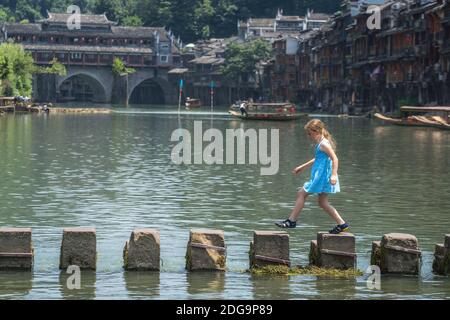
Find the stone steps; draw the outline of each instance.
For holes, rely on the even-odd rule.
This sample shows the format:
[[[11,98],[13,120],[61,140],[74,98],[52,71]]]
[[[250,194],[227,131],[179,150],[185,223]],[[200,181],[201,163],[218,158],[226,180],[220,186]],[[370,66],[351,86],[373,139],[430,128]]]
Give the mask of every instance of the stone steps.
[[[422,254],[416,237],[410,234],[390,233],[382,236],[381,240],[372,242],[371,264],[380,267],[380,271],[385,274],[398,274],[419,275],[422,262]],[[223,230],[195,229],[191,230],[186,252],[186,271],[226,271],[227,249]],[[357,269],[356,237],[350,233],[335,235],[324,232],[319,232],[316,239],[311,241],[309,256],[309,264],[316,267],[346,270]],[[123,250],[124,269],[128,271],[160,271],[160,235],[158,230],[139,228],[133,231]],[[249,269],[270,266],[281,266],[291,268],[289,234],[284,231],[254,231],[249,253]],[[95,228],[64,228],[60,256],[60,268],[65,269],[72,265],[85,269],[96,270],[97,259],[96,232]],[[0,228],[0,270],[32,270],[35,254],[32,242],[32,228]],[[442,275],[450,275],[450,234],[446,234],[443,244],[436,244],[433,272]]]

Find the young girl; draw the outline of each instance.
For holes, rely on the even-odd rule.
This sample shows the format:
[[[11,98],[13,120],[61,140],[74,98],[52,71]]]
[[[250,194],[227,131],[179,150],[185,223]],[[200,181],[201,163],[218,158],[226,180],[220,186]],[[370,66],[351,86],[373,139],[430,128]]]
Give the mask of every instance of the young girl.
[[[277,226],[284,228],[295,228],[297,219],[304,206],[306,198],[311,194],[318,194],[318,202],[321,208],[323,209],[336,221],[337,225],[329,232],[333,234],[338,234],[341,232],[348,231],[349,226],[341,217],[335,208],[328,203],[328,194],[333,193],[340,192],[340,187],[337,173],[338,169],[338,159],[335,153],[335,142],[322,121],[317,119],[313,119],[307,123],[304,127],[310,139],[316,143],[315,152],[315,158],[297,167],[292,171],[295,175],[312,166],[311,179],[303,185],[303,187],[298,191],[296,203],[288,219],[276,223]]]

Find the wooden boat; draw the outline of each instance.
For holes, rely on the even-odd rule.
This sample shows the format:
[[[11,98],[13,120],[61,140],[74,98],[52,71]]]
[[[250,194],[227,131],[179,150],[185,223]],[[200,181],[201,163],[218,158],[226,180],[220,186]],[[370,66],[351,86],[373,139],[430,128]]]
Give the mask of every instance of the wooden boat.
[[[5,112],[12,113],[18,112],[21,113],[30,113],[49,112],[49,108],[53,105],[51,103],[45,104],[34,103],[29,99],[22,101],[14,97],[0,97],[0,112],[7,113]]]
[[[13,97],[0,97],[0,110],[3,112],[14,112],[15,108],[15,98]]]
[[[241,113],[238,105],[232,105],[228,112],[234,117],[249,120],[262,120],[283,121],[287,121],[294,120],[307,117],[308,115],[305,113],[297,113],[296,110],[295,105],[290,103],[258,103],[250,102],[246,103],[246,107],[247,115]]]
[[[379,113],[375,113],[373,117],[396,125],[409,126],[432,127],[441,129],[450,130],[450,120],[449,116],[450,112],[450,107],[445,106],[427,107],[418,107],[404,106],[400,108],[401,114],[401,118],[393,118],[383,115]],[[436,113],[441,114],[443,115],[436,115]]]
[[[187,98],[185,104],[185,105],[187,109],[199,108],[201,107],[201,103],[200,99]]]

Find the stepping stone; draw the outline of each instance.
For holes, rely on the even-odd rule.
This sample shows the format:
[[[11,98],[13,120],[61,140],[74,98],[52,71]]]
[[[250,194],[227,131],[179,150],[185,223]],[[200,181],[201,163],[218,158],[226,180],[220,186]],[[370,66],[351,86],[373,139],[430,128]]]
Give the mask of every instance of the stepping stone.
[[[63,235],[60,258],[60,269],[65,269],[71,265],[75,265],[83,269],[88,269],[95,270],[97,257],[96,246],[96,232],[95,228],[67,228],[63,230]]]
[[[160,235],[158,231],[153,229],[135,229],[132,233],[129,240],[125,245],[123,254],[124,262],[124,267],[126,270],[153,271],[160,271]]]
[[[327,232],[319,232],[317,235],[317,253],[316,266],[326,268],[340,269],[343,270],[356,268],[356,261],[357,257],[355,244],[356,240],[354,235],[350,233],[331,234]]]
[[[381,241],[374,241],[372,242],[371,261],[371,265],[375,265],[379,266],[381,262]]]
[[[435,249],[433,265],[433,272],[440,275],[449,275],[450,273],[450,235],[446,234],[448,235],[445,235],[444,243],[442,244],[436,244]]]
[[[34,250],[32,244],[32,232],[31,228],[0,228],[0,270],[33,270],[34,254]]]
[[[421,252],[419,248],[417,239],[414,235],[399,233],[384,234],[381,241],[381,249],[380,268],[382,273],[407,274],[418,275],[420,271],[421,261]]]
[[[445,248],[444,244],[436,244],[435,248],[434,259],[432,267],[433,268],[433,272],[440,275],[445,275],[447,270],[446,269],[446,256],[449,248]]]
[[[309,261],[309,265],[313,266],[317,266],[318,264],[318,254],[319,256],[318,249],[317,240],[311,240],[310,244]]]
[[[198,230],[191,230],[186,254],[186,269],[190,271],[205,270],[211,270],[224,271],[226,267],[226,246],[224,238],[224,232],[221,230],[209,230],[202,229]]]
[[[253,242],[250,243],[250,251],[249,255],[250,261],[250,268],[254,268],[263,267],[269,265],[284,265],[290,267],[289,246],[289,236],[287,232],[281,231],[254,231],[254,237]]]

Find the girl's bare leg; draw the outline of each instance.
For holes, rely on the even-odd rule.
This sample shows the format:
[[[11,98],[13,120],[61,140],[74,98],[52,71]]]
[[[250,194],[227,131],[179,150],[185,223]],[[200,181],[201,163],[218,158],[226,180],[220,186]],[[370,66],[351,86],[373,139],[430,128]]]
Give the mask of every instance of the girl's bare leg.
[[[341,225],[345,223],[345,222],[334,207],[329,204],[328,199],[328,195],[324,193],[320,193],[318,197],[318,202],[319,206],[323,209],[335,220],[338,225]]]
[[[297,194],[297,198],[295,204],[295,205],[289,217],[289,220],[292,221],[297,221],[299,215],[304,206],[305,201],[307,197],[309,194],[302,188]]]

